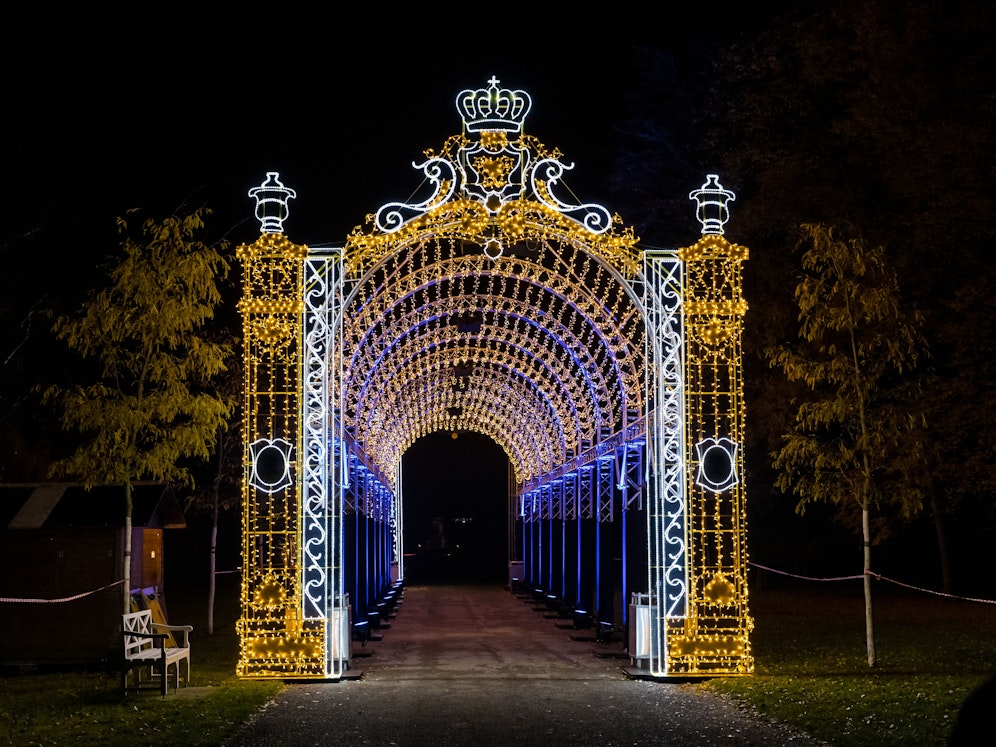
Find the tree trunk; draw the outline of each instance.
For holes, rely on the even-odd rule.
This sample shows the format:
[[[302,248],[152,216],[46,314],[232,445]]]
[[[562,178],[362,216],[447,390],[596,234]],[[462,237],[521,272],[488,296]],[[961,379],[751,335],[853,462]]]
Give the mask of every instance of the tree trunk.
[[[873,628],[873,616],[871,579],[871,544],[869,510],[866,503],[862,508],[862,527],[864,550],[864,573],[863,578],[865,605],[866,642],[868,666],[874,668],[877,664]]]
[[[871,501],[873,468],[869,450],[869,432],[866,411],[866,387],[864,383],[855,332],[856,326],[849,298],[845,295],[845,302],[854,374],[853,379],[857,396],[857,405],[861,434],[858,443],[862,456],[863,480],[860,504],[862,513],[863,561],[863,581],[865,604],[866,643],[868,666],[875,667],[877,663],[873,627],[873,615],[871,581],[871,539],[869,510]],[[843,277],[842,273],[837,269],[837,277]]]
[[[209,571],[208,609],[207,616],[207,631],[209,635],[213,635],[214,619],[214,613],[216,586],[216,555],[219,511],[216,495],[210,539]]]
[[[132,515],[133,509],[132,486],[129,480],[125,482],[125,511],[124,534],[123,567],[122,571],[123,577],[123,614],[131,613],[131,597],[130,593],[131,577],[132,531]]]
[[[217,539],[220,509],[220,495],[223,478],[227,444],[226,435],[221,435],[218,440],[216,452],[216,469],[212,485],[212,522],[210,538],[209,557],[208,619],[207,626],[209,635],[213,635],[214,621],[214,611],[216,594],[217,554]]]
[[[953,588],[949,553],[945,529],[934,484],[931,482],[929,486],[929,493],[930,506],[936,532],[940,567],[942,579],[942,591],[948,594],[953,594]]]

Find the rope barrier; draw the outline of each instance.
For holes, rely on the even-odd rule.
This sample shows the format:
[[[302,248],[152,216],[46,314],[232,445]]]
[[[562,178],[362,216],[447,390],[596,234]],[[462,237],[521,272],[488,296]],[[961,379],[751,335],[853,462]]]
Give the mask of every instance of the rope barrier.
[[[76,600],[122,584],[124,583],[123,579],[97,589],[72,596],[58,599],[26,598],[10,598],[0,597],[0,603],[63,603]]]
[[[966,601],[989,604],[996,604],[996,600],[959,596],[955,595],[923,588],[907,584],[881,575],[868,570],[867,574],[879,580],[883,580],[905,588],[961,601]]]
[[[794,574],[751,562],[751,566],[770,572],[785,576],[802,580],[821,582],[827,582],[862,579],[866,574],[879,580],[888,582],[908,589],[943,597],[957,600],[988,604],[996,604],[996,600],[961,596],[950,594],[908,584],[871,571],[862,574],[831,577],[816,577]],[[63,603],[76,600],[122,584],[124,580],[120,580],[94,590],[63,598],[55,599],[29,598],[12,598],[0,597],[0,603]],[[216,575],[231,573],[239,573],[241,569],[226,571],[216,571]]]
[[[794,574],[768,567],[755,563],[751,562],[750,565],[767,571],[786,576],[803,580],[824,582],[833,581],[851,580],[863,578],[863,574],[845,576],[822,578],[806,576]]]
[[[996,604],[996,600],[961,596],[950,594],[908,584],[882,575],[869,570],[861,574],[835,577],[812,577],[790,573],[758,564],[750,561],[751,566],[777,574],[803,580],[822,582],[828,582],[861,579],[868,575],[878,580],[885,581],[912,590],[957,600],[988,604]]]
[[[48,604],[65,603],[89,596],[124,583],[123,579],[96,589],[71,596],[57,599],[33,598],[16,598],[0,597],[0,603],[15,603]],[[215,571],[216,575],[235,573],[241,573],[241,568],[227,571]]]

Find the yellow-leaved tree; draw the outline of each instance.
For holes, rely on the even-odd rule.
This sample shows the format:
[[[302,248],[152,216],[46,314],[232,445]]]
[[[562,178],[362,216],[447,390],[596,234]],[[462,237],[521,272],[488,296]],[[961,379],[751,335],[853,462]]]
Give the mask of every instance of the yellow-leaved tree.
[[[921,488],[909,479],[911,463],[922,450],[918,436],[922,431],[922,415],[918,414],[918,385],[914,367],[925,351],[918,314],[902,306],[897,279],[881,246],[870,245],[857,235],[842,235],[841,229],[821,224],[804,224],[800,242],[803,275],[794,292],[798,307],[799,341],[767,350],[770,365],[781,368],[790,381],[804,382],[809,394],[799,403],[792,428],[783,438],[781,449],[772,456],[779,473],[775,485],[798,496],[797,512],[801,513],[810,502],[826,502],[837,505],[839,519],[859,528],[862,535],[867,659],[869,666],[876,666],[871,585],[872,512],[896,512],[906,517],[921,509]]]
[[[84,358],[97,364],[100,379],[92,384],[47,388],[45,398],[59,406],[64,428],[81,433],[83,441],[71,455],[54,463],[51,474],[78,477],[88,488],[98,484],[122,485],[124,496],[123,611],[130,611],[132,492],[135,482],[148,479],[176,484],[193,484],[186,460],[208,458],[220,430],[224,428],[232,408],[230,401],[215,392],[213,380],[223,370],[231,348],[212,340],[205,328],[221,299],[218,283],[228,272],[224,242],[210,246],[197,238],[210,211],[204,207],[182,214],[175,214],[160,221],[150,218],[133,227],[128,218],[118,218],[121,256],[110,270],[106,287],[92,292],[76,315],[56,318],[53,333]]]

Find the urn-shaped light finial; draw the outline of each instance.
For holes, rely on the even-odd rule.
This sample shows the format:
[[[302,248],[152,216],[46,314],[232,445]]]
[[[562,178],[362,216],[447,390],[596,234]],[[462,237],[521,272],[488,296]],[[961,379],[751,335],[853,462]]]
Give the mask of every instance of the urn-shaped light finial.
[[[266,178],[261,185],[250,190],[248,195],[256,200],[255,214],[261,224],[261,233],[283,233],[283,223],[289,214],[288,200],[296,197],[295,191],[283,185],[279,178],[279,172],[267,172]]]
[[[697,190],[692,191],[688,198],[697,202],[697,217],[702,225],[702,235],[712,234],[721,236],[724,232],[723,227],[729,218],[728,202],[735,200],[735,194],[731,191],[724,189],[718,180],[718,174],[709,174],[705,183]]]

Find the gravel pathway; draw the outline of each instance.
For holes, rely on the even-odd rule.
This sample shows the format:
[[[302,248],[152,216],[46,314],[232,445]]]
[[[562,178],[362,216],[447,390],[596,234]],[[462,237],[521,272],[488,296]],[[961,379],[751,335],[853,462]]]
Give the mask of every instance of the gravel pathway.
[[[603,646],[587,640],[500,587],[425,586],[407,588],[397,617],[382,633],[383,639],[354,647],[353,669],[362,669],[362,677],[337,682],[294,684],[263,709],[230,746],[365,745],[717,745],[812,746],[822,744],[784,726],[759,719],[693,684],[631,679],[622,670],[630,664],[618,645]]]

